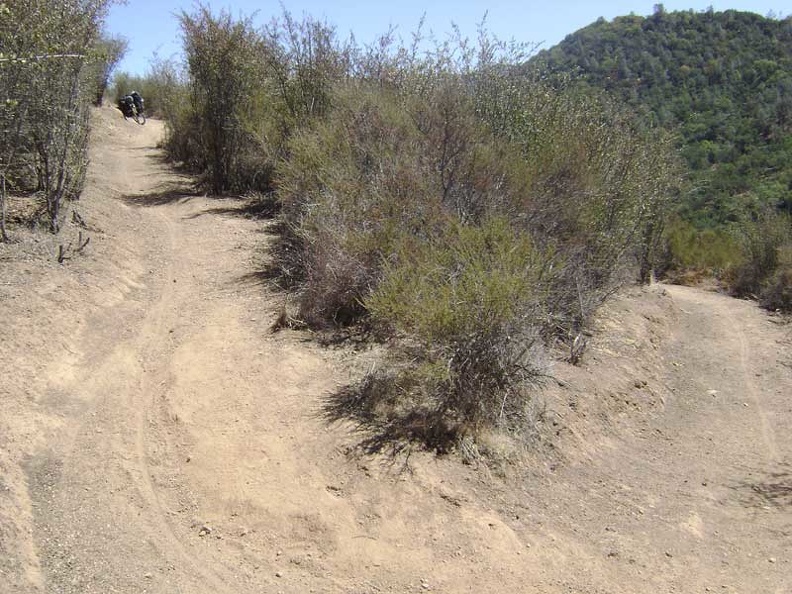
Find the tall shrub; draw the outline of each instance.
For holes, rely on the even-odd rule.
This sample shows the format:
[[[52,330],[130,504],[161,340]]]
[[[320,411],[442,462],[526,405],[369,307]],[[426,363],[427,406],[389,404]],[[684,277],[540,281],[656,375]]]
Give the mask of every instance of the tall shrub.
[[[419,35],[411,47],[397,46],[389,34],[367,49],[337,42],[333,28],[309,18],[297,23],[287,12],[257,33],[250,24],[200,7],[194,15],[181,15],[188,63],[187,100],[168,115],[170,155],[207,170],[213,191],[252,189],[249,172],[275,166],[273,179],[283,231],[274,259],[284,286],[297,291],[301,319],[315,327],[345,326],[366,319],[395,345],[406,371],[392,376],[404,390],[420,397],[451,433],[474,431],[518,417],[529,396],[522,388],[542,375],[537,354],[545,344],[560,339],[574,345],[597,306],[623,282],[648,275],[677,176],[666,138],[643,136],[627,115],[602,96],[578,93],[573,87],[554,88],[521,74],[526,48],[498,42],[482,32],[477,45],[457,37],[421,53]],[[264,156],[246,161],[251,151]]]
[[[128,49],[128,43],[126,39],[119,37],[103,36],[97,44],[96,53],[96,59],[93,67],[95,80],[95,94],[93,102],[95,106],[102,106],[104,97],[110,83],[111,76]]]
[[[338,42],[334,28],[326,23],[306,16],[301,22],[297,20],[285,9],[281,16],[272,20],[261,32],[268,48],[265,58],[268,76],[280,101],[282,109],[280,115],[284,120],[284,125],[296,129],[306,122],[326,114],[331,105],[331,91],[334,84],[345,77],[350,69],[349,46],[343,46]]]
[[[5,192],[34,192],[43,198],[49,229],[56,233],[60,225],[60,210],[64,200],[78,197],[83,187],[87,161],[88,108],[95,95],[95,79],[93,66],[97,60],[96,44],[100,37],[101,24],[109,3],[105,0],[68,0],[58,3],[36,0],[22,0],[10,4],[0,3],[0,107],[0,198],[5,213]]]
[[[738,227],[737,234],[743,253],[743,261],[734,267],[731,275],[730,286],[732,292],[739,296],[755,296],[768,308],[789,311],[792,305],[790,298],[792,291],[792,260],[789,255],[792,251],[792,217],[778,213],[768,208],[758,214],[756,218],[743,221]]]
[[[365,314],[362,302],[376,283],[382,261],[393,249],[395,236],[402,232],[422,233],[442,218],[429,164],[421,161],[422,135],[396,98],[362,84],[341,88],[333,95],[334,109],[326,119],[294,134],[287,146],[289,157],[280,163],[277,176],[277,196],[282,206],[281,217],[285,225],[285,235],[276,257],[285,285],[300,285],[300,307],[303,317],[315,326],[352,323]]]
[[[202,160],[205,164],[207,181],[213,192],[218,194],[228,190],[245,189],[239,177],[243,156],[257,140],[252,135],[248,116],[260,95],[262,75],[261,64],[263,45],[250,20],[234,20],[226,11],[214,16],[207,6],[200,5],[194,14],[182,13],[180,18],[188,67],[192,115],[191,122],[197,129],[198,142],[193,148],[204,153]]]
[[[384,389],[393,410],[414,410],[430,436],[458,436],[520,419],[530,398],[529,385],[542,377],[541,349],[559,339],[574,346],[595,310],[611,292],[652,265],[652,252],[677,180],[675,165],[665,138],[643,136],[628,116],[602,96],[577,94],[574,89],[556,89],[521,76],[520,70],[483,37],[479,51],[442,45],[421,58],[405,51],[391,61],[378,54],[365,54],[358,80],[336,82],[326,116],[293,136],[276,178],[287,240],[275,257],[285,277],[297,285],[302,318],[313,326],[344,325],[365,318],[393,345],[395,370],[362,387],[361,398]]]
[[[497,137],[508,143],[520,157],[511,161],[507,184],[510,188],[510,197],[504,204],[513,218],[520,221],[538,244],[552,248],[564,256],[564,270],[556,277],[559,284],[553,295],[559,331],[573,339],[606,296],[625,282],[637,277],[646,281],[656,263],[666,216],[681,180],[680,169],[668,135],[654,131],[651,137],[636,125],[631,115],[604,96],[594,93],[582,94],[571,87],[552,87],[520,77],[514,70],[501,69],[482,74],[476,81],[475,92],[476,110]]]
[[[429,409],[428,417],[442,423],[446,430],[459,437],[493,426],[512,427],[522,419],[531,396],[528,388],[541,380],[545,372],[541,355],[543,345],[537,329],[545,323],[548,281],[547,277],[552,274],[552,258],[536,249],[529,237],[502,218],[489,218],[476,227],[453,222],[425,242],[406,235],[384,268],[383,279],[365,303],[375,322],[397,335],[410,337],[405,353],[415,362],[395,380],[410,388],[409,400],[418,395],[421,406]]]

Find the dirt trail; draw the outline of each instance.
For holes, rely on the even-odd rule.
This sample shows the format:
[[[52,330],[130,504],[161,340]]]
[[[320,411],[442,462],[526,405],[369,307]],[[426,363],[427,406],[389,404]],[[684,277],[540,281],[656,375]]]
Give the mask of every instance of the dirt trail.
[[[297,332],[268,333],[281,302],[257,276],[268,237],[265,224],[246,217],[243,202],[190,195],[187,181],[168,171],[154,147],[163,130],[156,120],[139,127],[106,108],[96,112],[89,189],[76,207],[91,226],[91,247],[62,266],[52,263],[53,246],[34,234],[2,254],[0,360],[5,379],[0,388],[0,593],[449,592],[792,592],[792,360],[789,329],[748,303],[692,289],[660,286],[619,298],[603,313],[598,334],[582,368],[556,364],[558,383],[546,392],[536,426],[538,445],[529,453],[497,465],[464,465],[456,458],[413,452],[394,457],[349,455],[357,437],[347,425],[328,426],[321,416],[323,396],[350,381],[352,352],[320,348]]]
[[[569,567],[580,575],[592,574],[582,583],[578,579],[569,591],[633,592],[763,592],[784,593],[792,591],[792,469],[790,462],[792,439],[788,430],[792,408],[790,329],[760,311],[755,305],[697,289],[670,286],[658,288],[663,309],[651,308],[647,296],[620,299],[609,312],[610,321],[629,319],[637,312],[656,328],[648,350],[631,339],[615,360],[609,358],[607,345],[599,344],[587,378],[572,374],[579,388],[614,402],[609,411],[619,438],[599,442],[599,447],[585,461],[559,468],[552,481],[534,492],[538,502],[551,500],[561,516],[551,524],[571,541],[581,534],[580,544],[588,546]],[[640,359],[631,363],[630,351]]]

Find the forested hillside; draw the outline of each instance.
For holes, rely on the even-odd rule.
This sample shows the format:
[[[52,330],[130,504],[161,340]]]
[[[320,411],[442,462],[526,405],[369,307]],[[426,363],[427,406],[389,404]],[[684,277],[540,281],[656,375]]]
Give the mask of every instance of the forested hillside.
[[[792,19],[778,20],[747,12],[667,12],[658,4],[652,17],[624,16],[609,22],[602,19],[566,38],[561,44],[536,56],[532,64],[555,73],[574,73],[582,76],[588,84],[614,92],[643,113],[648,123],[680,130],[684,155],[695,180],[684,214],[699,226],[738,221],[743,208],[755,209],[758,204],[769,204],[790,211],[792,204]]]

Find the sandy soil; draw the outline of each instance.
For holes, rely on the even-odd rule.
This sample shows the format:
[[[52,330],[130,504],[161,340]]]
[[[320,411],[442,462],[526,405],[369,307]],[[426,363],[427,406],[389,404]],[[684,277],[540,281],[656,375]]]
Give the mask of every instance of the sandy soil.
[[[366,355],[344,348],[321,348],[306,333],[268,331],[283,301],[258,276],[269,239],[266,223],[245,217],[243,202],[190,195],[188,181],[168,171],[155,147],[163,128],[156,120],[139,127],[109,108],[96,111],[89,188],[74,208],[89,223],[90,246],[61,265],[54,261],[58,243],[74,246],[79,229],[72,224],[59,238],[17,230],[15,243],[0,248],[0,593],[153,593],[602,592],[792,592],[792,328],[749,303],[690,288],[656,286],[623,294],[604,310],[581,367],[555,362],[554,380],[537,400],[532,445],[526,452],[493,437],[489,446],[500,462],[466,464],[459,458],[406,450],[397,455],[360,456],[354,447],[360,437],[347,423],[328,425],[321,412],[327,395],[350,381]]]

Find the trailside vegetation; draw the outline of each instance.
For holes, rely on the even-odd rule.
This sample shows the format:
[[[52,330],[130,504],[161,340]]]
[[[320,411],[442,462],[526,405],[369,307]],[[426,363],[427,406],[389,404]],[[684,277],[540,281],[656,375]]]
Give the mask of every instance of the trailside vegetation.
[[[665,128],[678,134],[680,150],[689,171],[690,186],[680,197],[666,237],[666,272],[673,278],[715,273],[736,295],[757,296],[767,308],[792,310],[792,287],[784,284],[792,275],[786,254],[792,249],[792,35],[792,17],[774,18],[740,11],[668,12],[659,3],[651,17],[627,16],[608,21],[602,19],[574,33],[553,48],[539,53],[528,64],[529,69],[551,79],[557,75],[565,83],[572,72],[583,89],[603,89],[635,109],[646,126]]]
[[[121,37],[116,37],[104,36],[97,42],[97,59],[94,68],[96,74],[95,85],[95,97],[93,102],[96,107],[102,106],[104,99],[111,81],[111,77],[119,63],[124,56],[128,48],[128,44],[127,40]]]
[[[338,395],[337,406],[374,411],[368,422],[404,429],[393,436],[421,440],[438,448],[496,427],[519,431],[531,402],[532,387],[546,376],[543,351],[563,345],[574,362],[582,352],[584,332],[598,306],[625,282],[632,282],[653,268],[668,202],[679,192],[680,171],[666,133],[645,129],[605,94],[550,86],[520,73],[531,48],[499,42],[483,31],[475,43],[455,35],[446,42],[427,44],[418,32],[409,46],[396,41],[391,31],[370,47],[339,39],[331,25],[308,17],[299,22],[286,12],[259,30],[251,22],[201,7],[180,16],[187,60],[182,82],[170,90],[165,147],[171,158],[198,173],[209,192],[264,193],[278,203],[280,238],[273,250],[273,267],[280,285],[296,295],[297,318],[314,328],[364,326],[389,347],[389,360],[357,386]]]
[[[8,196],[27,196],[40,205],[36,217],[55,233],[62,224],[62,206],[66,201],[78,198],[84,185],[87,163],[89,105],[97,100],[105,85],[110,71],[123,51],[123,42],[102,38],[102,23],[109,4],[108,0],[65,0],[55,3],[48,0],[17,0],[13,2],[0,2],[0,212],[0,240],[9,241]]]

